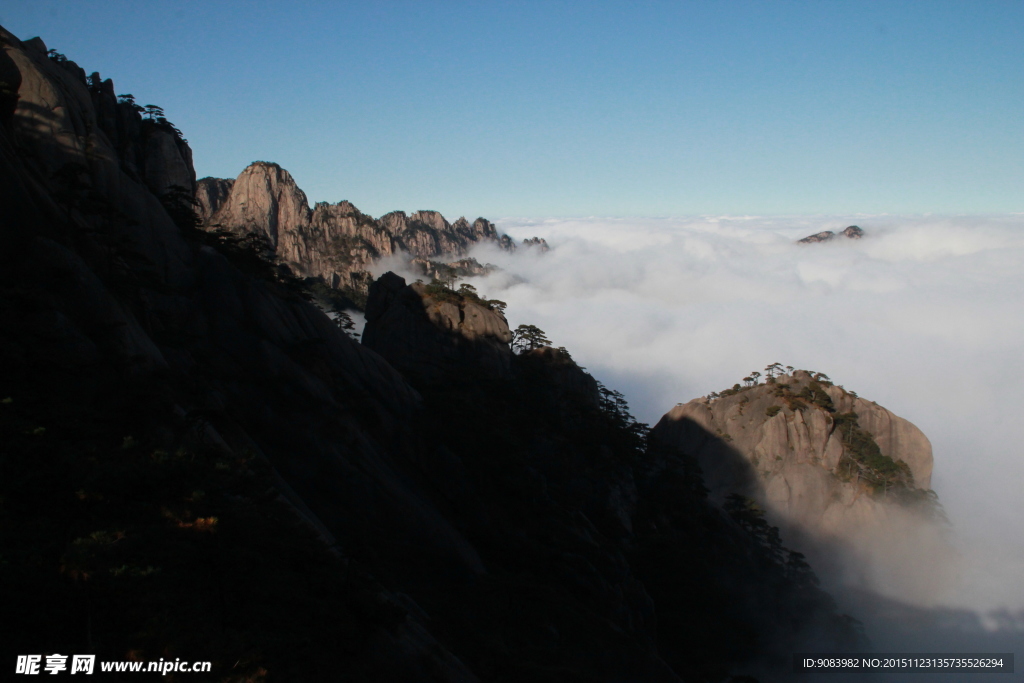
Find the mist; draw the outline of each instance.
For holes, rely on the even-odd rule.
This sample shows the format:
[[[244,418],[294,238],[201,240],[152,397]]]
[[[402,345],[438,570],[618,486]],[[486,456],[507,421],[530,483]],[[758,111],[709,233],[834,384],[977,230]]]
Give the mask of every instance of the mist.
[[[955,578],[925,596],[914,596],[915,604],[967,608],[983,612],[1024,609],[1024,495],[1024,458],[1017,437],[1018,417],[1024,413],[1024,361],[1024,214],[988,216],[911,216],[715,217],[644,219],[504,219],[497,226],[518,240],[536,235],[546,238],[552,250],[520,249],[513,255],[486,246],[473,253],[480,261],[498,265],[502,271],[469,281],[487,296],[507,301],[509,324],[534,323],[606,385],[624,392],[637,418],[653,424],[674,405],[733,385],[750,372],[774,362],[827,373],[833,381],[915,423],[933,442],[935,469],[932,483],[952,524],[953,539],[961,557]],[[868,233],[863,239],[799,245],[794,240],[828,228],[836,232],[856,223]]]

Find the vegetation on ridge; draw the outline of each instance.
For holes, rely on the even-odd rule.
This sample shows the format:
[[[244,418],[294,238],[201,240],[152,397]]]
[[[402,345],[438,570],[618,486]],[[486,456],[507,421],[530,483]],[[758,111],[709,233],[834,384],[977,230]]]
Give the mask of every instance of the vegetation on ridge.
[[[858,415],[853,411],[839,412],[826,387],[838,386],[844,396],[856,399],[857,395],[832,382],[826,374],[810,370],[798,370],[792,366],[784,366],[780,363],[772,363],[764,369],[764,383],[759,382],[762,374],[756,371],[743,378],[743,385],[737,384],[721,392],[713,392],[706,397],[710,401],[744,393],[759,387],[770,386],[772,395],[782,403],[765,408],[765,417],[772,418],[785,408],[792,413],[812,409],[822,410],[828,414],[834,430],[840,437],[844,452],[835,472],[844,481],[856,480],[866,485],[873,493],[887,495],[893,491],[903,500],[926,503],[935,508],[935,493],[916,490],[912,473],[907,463],[884,455],[873,436],[860,426]],[[807,382],[778,381],[784,374],[792,377],[801,372],[807,375]]]

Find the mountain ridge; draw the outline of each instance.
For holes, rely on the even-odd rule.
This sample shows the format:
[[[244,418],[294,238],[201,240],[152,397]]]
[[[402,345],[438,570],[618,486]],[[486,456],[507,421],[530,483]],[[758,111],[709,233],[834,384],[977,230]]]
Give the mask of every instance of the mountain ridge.
[[[235,179],[203,178],[197,182],[196,199],[200,227],[209,230],[224,230],[240,235],[256,233],[268,241],[272,255],[299,277],[317,278],[359,301],[365,299],[372,276],[369,271],[378,261],[389,256],[402,255],[417,269],[428,275],[434,270],[424,262],[441,259],[471,261],[481,270],[487,269],[466,256],[473,246],[491,244],[505,251],[516,251],[517,245],[508,235],[499,234],[493,223],[481,217],[471,223],[463,216],[450,224],[439,212],[425,210],[407,214],[403,211],[392,211],[376,219],[361,212],[347,199],[337,203],[318,202],[310,209],[306,196],[289,173],[276,163],[258,161],[251,164]],[[541,238],[523,240],[523,246],[546,249],[547,245]]]
[[[510,332],[499,305],[437,283],[423,286],[383,276],[369,292],[372,346],[358,343],[305,297],[295,278],[217,234],[193,229],[188,144],[157,108],[142,108],[36,41],[21,41],[0,28],[0,67],[6,98],[0,122],[0,198],[4,207],[0,261],[0,582],[15,634],[4,644],[15,652],[90,652],[102,660],[177,658],[212,661],[218,680],[325,680],[342,677],[358,681],[696,681],[787,670],[795,647],[837,650],[862,646],[864,638],[791,554],[761,544],[766,528],[712,506],[692,458],[664,444],[651,444],[617,393],[603,388],[560,348],[508,349]],[[287,182],[268,166],[252,176],[277,188],[255,196],[281,200],[302,217]],[[280,216],[269,202],[247,200],[239,216]],[[265,237],[288,245],[287,231],[267,218]],[[444,225],[438,214],[416,218],[432,230]],[[390,226],[410,225],[411,217],[389,213]]]

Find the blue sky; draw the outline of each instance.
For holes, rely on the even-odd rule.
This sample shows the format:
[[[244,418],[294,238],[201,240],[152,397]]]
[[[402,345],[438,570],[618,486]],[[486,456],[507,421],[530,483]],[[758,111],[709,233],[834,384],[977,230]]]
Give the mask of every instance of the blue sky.
[[[980,213],[1024,211],[1024,2],[532,2],[95,2],[4,0],[0,23],[23,39],[37,35],[88,70],[113,78],[118,93],[133,92],[141,104],[158,103],[192,143],[198,174],[233,177],[253,159],[275,161],[290,170],[312,201],[350,200],[370,214],[432,207],[451,216],[648,216],[714,214]]]

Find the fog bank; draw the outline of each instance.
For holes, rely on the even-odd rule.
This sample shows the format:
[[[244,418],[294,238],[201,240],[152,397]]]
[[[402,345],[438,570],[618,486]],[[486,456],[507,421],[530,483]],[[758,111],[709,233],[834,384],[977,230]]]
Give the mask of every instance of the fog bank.
[[[936,603],[984,609],[1024,607],[1024,591],[1017,577],[1024,575],[1024,454],[1015,437],[1018,416],[1024,413],[1024,394],[1019,386],[1024,370],[1024,215],[992,216],[705,217],[685,219],[599,219],[501,220],[497,228],[519,239],[540,235],[553,246],[549,253],[523,248],[513,255],[483,247],[473,255],[505,271],[470,281],[485,294],[508,302],[509,324],[531,323],[541,327],[556,346],[567,346],[576,360],[607,385],[624,392],[639,419],[653,423],[673,405],[730,386],[772,362],[825,372],[832,380],[912,421],[933,441],[935,461],[933,484],[951,520],[965,562],[955,588],[933,597]],[[865,239],[796,245],[796,239],[828,228],[836,232],[853,223],[867,231]]]

